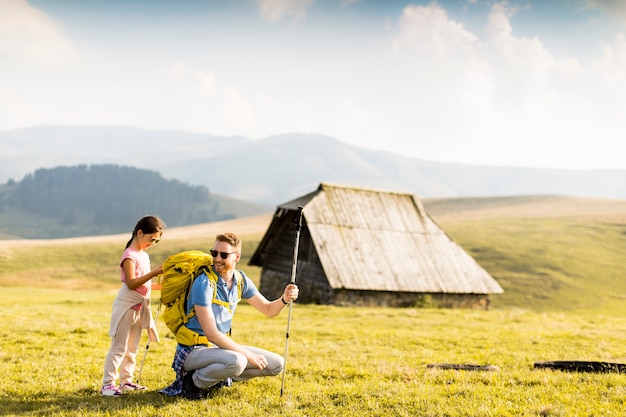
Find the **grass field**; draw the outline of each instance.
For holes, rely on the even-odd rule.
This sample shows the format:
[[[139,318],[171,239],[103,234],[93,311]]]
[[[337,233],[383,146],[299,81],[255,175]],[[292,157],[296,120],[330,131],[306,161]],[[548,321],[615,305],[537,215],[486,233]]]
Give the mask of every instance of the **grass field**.
[[[119,283],[118,260],[129,235],[56,241],[0,241],[0,285],[9,302],[0,310],[1,359],[4,378],[0,379],[0,415],[63,416],[285,416],[577,416],[623,416],[626,409],[626,374],[597,374],[533,369],[534,361],[579,360],[626,362],[626,291],[623,264],[626,247],[626,222],[622,202],[573,205],[571,199],[558,204],[548,198],[505,203],[501,200],[481,201],[472,207],[449,201],[432,206],[431,214],[444,229],[485,267],[507,291],[494,299],[491,311],[428,309],[338,308],[330,306],[294,305],[284,396],[280,396],[281,377],[256,379],[223,390],[216,398],[194,403],[156,393],[175,377],[170,367],[175,344],[162,322],[158,322],[162,342],[151,344],[141,379],[150,390],[113,399],[98,396],[104,360],[110,341],[107,333],[112,303]],[[240,265],[253,279],[258,280],[259,268],[247,267],[247,261],[270,221],[270,216],[167,231],[161,243],[149,251],[154,264],[163,260],[170,253],[193,248],[205,249],[217,232],[230,229],[244,236],[244,258]],[[284,353],[287,314],[269,320],[243,303],[234,322],[234,339]],[[431,369],[426,365],[442,363],[491,364],[500,370],[489,372]],[[139,353],[140,363],[146,346]],[[153,309],[156,313],[158,291]]]
[[[626,406],[626,374],[592,374],[533,369],[534,361],[571,359],[622,362],[626,360],[625,318],[593,314],[535,313],[518,310],[475,311],[465,310],[338,308],[327,306],[294,306],[284,396],[280,396],[281,377],[257,379],[225,389],[215,398],[197,403],[156,393],[170,383],[175,375],[170,367],[175,344],[160,321],[161,344],[151,343],[142,374],[142,381],[150,390],[117,398],[100,397],[98,391],[109,340],[106,332],[114,292],[10,288],[4,292],[15,304],[0,311],[0,331],[3,342],[0,358],[5,376],[0,382],[0,415],[65,416],[183,416],[203,414],[213,416],[440,416],[622,416]],[[236,340],[284,353],[286,315],[272,319],[265,318],[245,304],[240,307],[234,326]],[[490,364],[499,367],[497,372],[484,372],[431,369],[425,365],[442,363]]]

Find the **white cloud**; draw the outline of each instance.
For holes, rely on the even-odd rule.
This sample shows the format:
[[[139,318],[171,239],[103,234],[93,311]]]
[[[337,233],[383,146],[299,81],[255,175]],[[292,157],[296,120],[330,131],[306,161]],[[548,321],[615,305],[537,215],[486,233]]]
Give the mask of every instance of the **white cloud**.
[[[494,87],[493,105],[500,125],[498,130],[507,146],[518,149],[518,155],[510,154],[511,159],[519,158],[528,165],[547,166],[560,159],[568,159],[570,166],[584,167],[595,160],[609,159],[601,149],[614,148],[620,142],[626,125],[616,109],[624,109],[626,62],[626,44],[622,35],[618,35],[612,45],[604,47],[604,60],[594,63],[582,63],[573,58],[557,59],[542,43],[539,37],[526,38],[513,36],[509,19],[511,11],[506,11],[506,3],[494,4],[489,21],[489,37],[483,44],[485,58],[490,65]]]
[[[212,71],[208,71],[196,70],[196,77],[198,81],[199,85],[199,93],[206,95],[210,95],[214,94],[216,87],[216,81],[215,76]]]
[[[42,65],[57,65],[75,57],[78,52],[74,45],[64,37],[58,24],[39,10],[33,7],[25,0],[0,0],[0,56],[18,57]]]
[[[243,130],[247,130],[252,122],[252,111],[250,103],[234,86],[225,86],[221,92],[225,101],[222,113],[225,124],[232,129]]]
[[[434,2],[427,6],[410,6],[405,8],[398,22],[398,35],[393,41],[392,46],[398,61],[395,65],[403,68],[402,75],[397,78],[404,80],[396,89],[403,92],[406,102],[399,104],[396,112],[400,117],[394,117],[397,142],[396,147],[411,150],[425,157],[437,154],[454,144],[462,143],[470,139],[473,131],[481,138],[479,125],[486,126],[484,122],[493,116],[493,77],[491,65],[480,54],[482,46],[479,38],[460,23],[449,18],[446,11]],[[450,148],[445,154],[451,155],[456,151]]]
[[[399,22],[400,33],[394,42],[394,50],[413,49],[425,53],[439,59],[449,56],[453,53],[471,49],[477,40],[477,37],[465,29],[462,24],[448,18],[447,12],[436,3],[432,3],[427,6],[409,6],[404,9]]]
[[[41,120],[42,114],[36,107],[36,103],[35,103],[27,97],[22,94],[7,92],[4,87],[0,96],[0,114],[3,114],[5,118],[10,114],[10,119],[5,119],[8,121],[10,120],[12,128],[19,127],[32,127],[33,123],[33,120]],[[4,126],[0,125],[0,129],[6,128]]]
[[[550,85],[551,75],[557,68],[556,61],[544,47],[539,39],[535,37],[531,38],[517,37],[513,36],[508,14],[503,4],[495,4],[490,14],[488,27],[489,39],[483,44],[485,58],[489,61],[494,77],[494,98],[499,106],[513,107],[518,114],[534,114],[540,117],[549,103],[552,94]]]
[[[570,165],[587,166],[592,153],[588,149],[591,137],[596,145],[614,146],[618,135],[623,135],[625,124],[618,115],[618,109],[624,110],[626,63],[626,42],[620,34],[611,45],[605,46],[603,59],[593,65],[584,65],[573,58],[557,59],[538,37],[515,36],[510,19],[517,11],[504,2],[492,5],[485,32],[479,36],[448,17],[447,13],[437,4],[406,7],[398,23],[398,36],[392,44],[407,77],[401,88],[408,97],[404,103],[396,102],[399,117],[395,119],[395,147],[422,158],[455,161],[470,160],[479,163],[537,166],[555,166],[563,157],[563,140],[567,141],[569,149],[581,151],[578,155],[567,155]],[[613,79],[613,92],[601,79]]]
[[[388,145],[388,138],[392,138],[396,136],[394,130],[394,124],[382,114],[372,109],[365,108],[362,104],[350,97],[344,96],[333,97],[328,110],[328,116],[331,121],[328,125],[328,131],[323,133],[330,135],[340,140],[344,138],[359,138],[355,141],[358,145],[373,149],[387,149]]]
[[[492,11],[489,16],[488,32],[490,35],[490,42],[494,44],[499,52],[510,63],[516,65],[520,64],[537,68],[549,68],[553,63],[553,59],[537,37],[529,38],[517,38],[512,35],[512,28],[509,20],[510,16],[503,3],[493,5]]]
[[[175,79],[182,80],[186,77],[186,67],[184,63],[179,61],[172,64],[170,72]]]
[[[603,56],[601,60],[592,63],[592,69],[601,74],[603,78],[611,82],[622,82],[626,81],[626,37],[622,34],[617,34],[612,45],[604,45],[602,49],[603,51]]]
[[[252,0],[259,8],[259,12],[263,18],[271,22],[277,22],[290,15],[294,21],[299,21],[305,19],[307,14],[306,10],[308,6],[313,5],[313,0]]]

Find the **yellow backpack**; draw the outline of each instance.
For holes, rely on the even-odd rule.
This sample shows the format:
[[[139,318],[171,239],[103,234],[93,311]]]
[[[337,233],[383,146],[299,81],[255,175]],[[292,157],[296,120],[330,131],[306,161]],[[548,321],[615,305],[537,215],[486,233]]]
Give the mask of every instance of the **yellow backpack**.
[[[202,273],[206,274],[213,289],[213,303],[230,309],[230,305],[226,302],[217,299],[217,285],[218,278],[212,268],[212,258],[210,254],[195,250],[188,250],[169,256],[163,264],[163,275],[161,291],[161,303],[165,306],[163,314],[164,321],[169,330],[175,335],[179,344],[189,346],[200,344],[210,344],[206,337],[189,329],[186,325],[195,314],[195,309],[192,308],[188,315],[186,312],[188,300],[191,286],[196,277]],[[240,302],[243,289],[244,279],[240,272],[240,279],[238,279],[238,297]]]

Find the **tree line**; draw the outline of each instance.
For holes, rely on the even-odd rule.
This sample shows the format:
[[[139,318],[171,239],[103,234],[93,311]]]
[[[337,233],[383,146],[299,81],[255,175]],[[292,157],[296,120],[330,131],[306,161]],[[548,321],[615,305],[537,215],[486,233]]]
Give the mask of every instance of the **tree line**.
[[[108,164],[103,165],[83,165],[67,167],[43,168],[25,176],[20,182],[9,181],[4,188],[5,194],[2,204],[11,204],[22,210],[59,221],[66,226],[74,226],[80,223],[87,223],[92,230],[96,227],[102,228],[102,234],[132,230],[136,221],[145,214],[155,214],[163,218],[168,226],[179,226],[220,220],[225,217],[224,213],[219,213],[219,202],[212,198],[207,187],[190,185],[177,180],[166,180],[158,172],[135,168]]]

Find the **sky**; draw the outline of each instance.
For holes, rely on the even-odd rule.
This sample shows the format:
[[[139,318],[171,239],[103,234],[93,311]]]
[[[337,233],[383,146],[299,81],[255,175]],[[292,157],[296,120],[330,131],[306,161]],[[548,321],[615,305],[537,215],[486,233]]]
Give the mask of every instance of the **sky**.
[[[223,136],[239,135],[254,139],[285,133],[315,133],[330,136],[345,143],[426,160],[486,165],[578,169],[626,169],[626,0],[443,0],[437,1],[301,0],[0,0],[0,131],[45,125],[96,126],[129,126],[157,130],[177,130]]]

